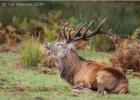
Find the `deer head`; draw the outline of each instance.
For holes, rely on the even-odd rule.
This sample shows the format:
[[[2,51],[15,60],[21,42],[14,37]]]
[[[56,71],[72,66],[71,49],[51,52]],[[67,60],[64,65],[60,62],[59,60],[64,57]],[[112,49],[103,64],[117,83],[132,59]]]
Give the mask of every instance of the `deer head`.
[[[66,33],[66,28],[68,25],[69,24],[64,24],[60,25],[59,31],[60,37],[60,41],[56,41],[51,43],[46,43],[45,46],[48,50],[48,52],[46,52],[54,58],[58,59],[64,57],[70,53],[73,48],[72,44],[70,43],[81,40],[86,41],[90,39],[92,37],[98,34],[101,34],[112,35],[108,32],[101,31],[101,27],[102,27],[106,20],[106,18],[102,20],[98,25],[96,29],[89,34],[90,33],[87,33],[90,27],[90,26],[93,22],[91,21],[83,33],[82,34],[82,29],[83,29],[85,25],[80,25],[76,28],[72,28],[68,29]],[[75,33],[74,35],[71,35],[70,32],[74,29]]]

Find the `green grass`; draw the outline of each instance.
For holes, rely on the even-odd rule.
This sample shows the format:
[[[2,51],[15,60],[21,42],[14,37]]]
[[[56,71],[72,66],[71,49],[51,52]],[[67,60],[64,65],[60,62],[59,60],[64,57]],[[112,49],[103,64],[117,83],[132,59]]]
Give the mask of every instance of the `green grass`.
[[[14,53],[0,53],[0,100],[33,100],[38,97],[41,97],[45,99],[46,100],[140,100],[140,79],[139,79],[135,77],[129,77],[130,89],[130,94],[125,95],[109,94],[103,96],[98,94],[92,93],[81,93],[79,94],[71,92],[70,87],[66,82],[59,77],[59,75],[52,74],[43,74],[36,70],[35,71],[30,69],[24,68],[19,68],[17,69],[15,64],[18,58],[22,57],[18,54]],[[94,58],[99,59],[104,61],[104,58],[106,58],[111,54],[103,53],[96,53],[93,51],[88,51],[82,52],[84,51],[79,51],[79,53],[81,56],[89,59]],[[15,90],[15,86],[19,86],[26,90],[24,91],[18,91],[16,88]]]
[[[40,58],[41,60],[40,56],[40,52],[39,47],[40,49],[40,43],[38,38],[36,38],[29,36],[25,36],[21,43],[21,49],[20,47],[21,51],[20,49],[21,52],[20,52],[22,56],[22,60],[25,66],[28,67],[37,67],[40,62]]]
[[[104,63],[109,63],[109,59],[108,58],[110,57],[111,53],[99,52],[98,53],[94,51],[89,51],[85,50],[85,51],[80,50],[79,49],[78,54],[84,58],[92,60],[96,60],[101,62]]]

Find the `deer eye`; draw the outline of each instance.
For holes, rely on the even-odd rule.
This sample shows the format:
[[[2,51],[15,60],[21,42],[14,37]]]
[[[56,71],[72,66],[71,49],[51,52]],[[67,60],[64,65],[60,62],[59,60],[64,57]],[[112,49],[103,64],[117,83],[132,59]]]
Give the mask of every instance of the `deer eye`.
[[[57,46],[63,46],[63,44],[57,44]]]

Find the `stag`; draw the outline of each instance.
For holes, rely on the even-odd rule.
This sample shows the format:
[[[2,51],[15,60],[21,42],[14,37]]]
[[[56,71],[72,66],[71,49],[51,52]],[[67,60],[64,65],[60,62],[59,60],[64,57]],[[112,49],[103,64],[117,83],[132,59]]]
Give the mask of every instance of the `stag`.
[[[98,63],[96,61],[92,61],[84,59],[79,56],[76,51],[71,44],[73,42],[75,42],[81,40],[86,41],[90,39],[92,37],[98,34],[102,34],[111,35],[110,33],[102,31],[101,28],[105,22],[106,20],[107,19],[103,19],[98,25],[96,29],[93,32],[89,33],[88,32],[89,29],[92,22],[90,23],[84,32],[82,32],[82,28],[83,29],[85,25],[80,25],[79,27],[75,28],[75,34],[71,35],[70,32],[74,29],[66,29],[67,25],[68,24],[61,25],[59,29],[61,40],[59,41],[54,42],[50,43],[46,43],[45,46],[47,50],[47,54],[49,54],[56,62],[59,66],[59,69],[60,77],[67,81],[70,85],[71,85],[72,89],[78,90],[82,90],[86,89],[94,91],[97,91],[104,94],[105,92],[110,93],[128,93],[128,81],[126,76],[120,71],[107,65]],[[66,34],[66,30],[68,31]]]

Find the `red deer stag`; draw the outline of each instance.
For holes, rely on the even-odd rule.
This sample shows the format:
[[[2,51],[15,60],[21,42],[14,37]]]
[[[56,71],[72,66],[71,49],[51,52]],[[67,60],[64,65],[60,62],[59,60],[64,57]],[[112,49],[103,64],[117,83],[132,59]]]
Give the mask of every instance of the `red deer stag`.
[[[93,91],[94,90],[99,92],[100,93],[106,93],[104,92],[111,93],[128,93],[128,81],[126,77],[123,73],[118,70],[111,67],[106,66],[108,65],[98,63],[94,61],[86,60],[78,56],[78,55],[71,45],[70,43],[75,41],[82,40],[87,40],[91,39],[89,38],[98,34],[105,34],[110,35],[109,33],[102,31],[101,32],[101,28],[105,22],[106,19],[105,19],[100,22],[95,30],[89,34],[90,33],[87,33],[92,22],[89,24],[84,33],[81,32],[82,28],[83,30],[84,25],[81,26],[81,24],[76,30],[75,28],[76,34],[72,35],[69,35],[72,29],[68,30],[68,32],[69,34],[66,34],[66,26],[68,25],[61,25],[59,29],[60,33],[62,38],[65,38],[65,40],[50,43],[46,43],[45,46],[47,48],[47,52],[51,57],[55,59],[55,60],[59,66],[59,70],[61,78],[62,78],[68,82],[72,87],[72,89],[81,90],[85,90],[85,89]]]

